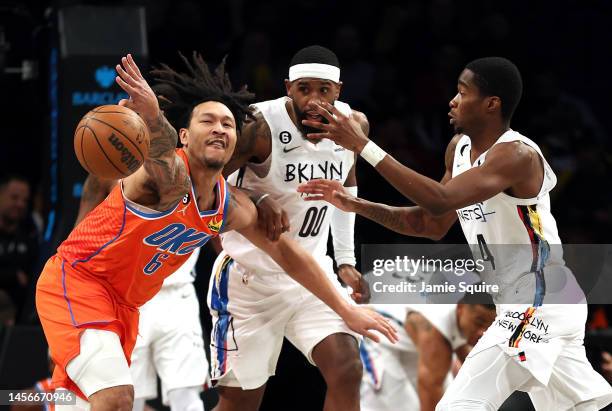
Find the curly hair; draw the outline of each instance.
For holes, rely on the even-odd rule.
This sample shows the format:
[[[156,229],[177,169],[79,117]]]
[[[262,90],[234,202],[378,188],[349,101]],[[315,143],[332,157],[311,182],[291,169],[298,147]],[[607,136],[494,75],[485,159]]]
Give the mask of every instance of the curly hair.
[[[238,91],[233,91],[229,76],[225,70],[226,55],[212,73],[207,64],[199,53],[193,51],[192,62],[179,52],[180,57],[187,68],[187,73],[180,73],[164,63],[150,71],[156,83],[153,87],[157,95],[161,108],[171,120],[175,120],[177,125],[186,127],[190,122],[194,107],[204,102],[211,101],[217,101],[228,107],[235,119],[238,131],[241,131],[244,121],[253,117],[249,105],[254,99],[255,95],[247,91],[247,85],[242,86]]]

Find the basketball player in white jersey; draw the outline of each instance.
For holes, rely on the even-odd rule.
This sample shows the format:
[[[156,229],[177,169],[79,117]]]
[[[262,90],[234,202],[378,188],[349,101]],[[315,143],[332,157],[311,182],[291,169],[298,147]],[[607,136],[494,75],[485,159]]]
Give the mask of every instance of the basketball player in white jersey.
[[[351,120],[330,105],[322,104],[316,109],[329,123],[304,120],[304,124],[320,129],[310,138],[327,138],[360,154],[390,183],[418,206],[396,208],[359,199],[344,192],[341,186],[332,181],[311,182],[300,190],[314,195],[313,200],[325,199],[346,211],[354,211],[400,233],[437,239],[443,236],[458,217],[468,243],[487,249],[487,244],[515,244],[529,250],[529,257],[503,261],[496,269],[490,268],[502,288],[496,299],[498,316],[471,353],[436,410],[496,410],[514,390],[528,391],[536,410],[597,410],[612,402],[612,388],[592,367],[586,358],[583,341],[587,309],[586,304],[560,304],[546,305],[547,291],[556,291],[560,277],[568,281],[568,289],[576,285],[572,274],[568,275],[559,250],[560,241],[550,207],[549,192],[555,186],[556,178],[537,145],[531,140],[510,128],[510,121],[522,93],[522,79],[516,66],[505,58],[490,57],[476,60],[468,64],[459,76],[457,93],[450,103],[450,122],[457,133],[446,150],[446,173],[439,183],[402,165],[368,139]],[[509,294],[522,297],[511,304]]]
[[[174,411],[204,411],[204,406],[200,394],[208,380],[208,363],[205,352],[199,313],[199,303],[193,283],[196,275],[195,267],[200,252],[197,248],[185,263],[173,274],[165,280],[161,289],[154,297],[140,308],[139,333],[132,355],[130,369],[134,385],[134,400],[133,411],[144,411],[146,400],[157,398],[157,376],[159,375],[162,385],[162,403]],[[105,199],[117,182],[113,180],[105,180],[89,174],[84,184],[76,225],[83,219],[85,215]]]
[[[376,304],[372,307],[386,317],[391,319],[398,325],[399,339],[397,344],[388,344],[383,341],[377,344],[366,338],[360,348],[361,356],[364,366],[364,374],[361,386],[361,411],[396,411],[398,407],[418,411],[433,411],[450,379],[454,353],[460,362],[464,361],[466,356],[495,318],[495,305],[491,304],[481,304],[482,300],[473,299],[469,294],[458,304],[424,304],[412,305],[390,304]]]
[[[257,410],[261,402],[267,379],[274,374],[284,336],[297,347],[313,365],[318,366],[327,384],[325,409],[347,411],[359,409],[359,387],[362,374],[357,335],[348,329],[340,318],[305,289],[287,276],[277,264],[241,235],[227,233],[222,236],[223,251],[217,259],[211,281],[229,277],[228,300],[215,293],[211,282],[209,301],[213,322],[211,345],[211,374],[220,395],[219,410]],[[288,96],[254,105],[255,122],[245,125],[234,159],[224,168],[224,174],[238,170],[227,181],[241,188],[252,189],[277,201],[286,212],[268,227],[269,238],[284,231],[312,254],[338,289],[346,295],[334,274],[331,260],[327,255],[328,234],[331,226],[339,275],[353,290],[353,298],[358,301],[367,300],[369,291],[359,272],[355,269],[354,240],[354,213],[335,212],[326,202],[305,203],[296,191],[298,185],[311,179],[321,178],[332,179],[347,186],[347,190],[356,195],[357,191],[354,167],[355,154],[329,141],[311,141],[304,137],[311,130],[301,124],[302,119],[322,119],[313,106],[324,101],[333,104],[345,115],[355,119],[364,134],[368,134],[368,122],[364,115],[338,100],[341,86],[338,59],[332,51],[319,46],[311,46],[298,51],[292,59],[286,84]]]

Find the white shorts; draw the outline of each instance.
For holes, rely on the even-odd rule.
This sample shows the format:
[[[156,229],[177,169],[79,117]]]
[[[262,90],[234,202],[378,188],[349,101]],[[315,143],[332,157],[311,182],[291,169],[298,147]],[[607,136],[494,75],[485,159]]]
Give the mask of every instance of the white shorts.
[[[208,377],[208,364],[205,353],[199,314],[199,306],[195,288],[191,282],[163,287],[155,297],[140,308],[139,333],[132,355],[131,372],[134,382],[135,398],[151,399],[157,397],[157,374],[161,378],[163,404],[168,406],[167,395],[169,391],[177,388],[196,387],[202,389]]]
[[[364,339],[360,347],[360,353],[364,369],[360,392],[361,411],[394,411],[401,407],[408,410],[418,410],[420,405],[417,390],[417,369],[418,355],[413,352],[394,350],[382,345]]]
[[[418,352],[410,350],[397,349],[388,345],[375,343],[368,339],[364,339],[360,347],[360,355],[362,360],[364,371],[360,391],[362,411],[394,411],[399,408],[413,410],[420,410],[420,401],[418,395]],[[452,381],[452,374],[450,370],[444,383],[445,388],[449,386]],[[400,338],[411,338],[406,334],[400,334]]]
[[[525,368],[520,366],[499,346],[494,346],[467,357],[456,378],[445,393],[436,410],[441,411],[458,410],[468,404],[479,410],[497,410],[515,390],[528,392],[536,411],[560,410],[574,410],[577,404],[592,402],[598,411],[612,401],[612,387],[597,373],[593,369],[588,361],[583,347],[567,347],[557,358],[547,385],[544,385]]]
[[[468,357],[472,357],[481,351],[493,346],[498,346],[511,358],[518,364],[529,371],[542,385],[546,386],[557,363],[557,358],[565,352],[572,350],[570,356],[574,354],[575,350],[584,351],[583,344],[587,310],[586,304],[547,304],[535,308],[528,305],[516,305],[503,304],[497,306],[497,317],[480,339]]]
[[[70,378],[87,397],[103,389],[124,385],[132,385],[132,378],[119,337],[114,332],[94,329],[85,329],[80,338],[80,353],[67,364],[66,371]],[[67,405],[57,407],[58,410],[89,410],[89,403],[77,397],[77,404],[71,406]]]
[[[326,305],[312,294],[285,274],[256,273],[248,270],[232,260],[228,255],[222,252],[216,260],[210,280],[208,302],[213,322],[211,341],[211,376],[220,385],[254,389],[263,385],[274,373],[284,337],[303,353],[313,365],[312,352],[315,346],[329,335],[340,333],[352,334],[359,342],[360,336],[349,329],[342,319]],[[350,301],[349,296],[337,280],[330,261],[324,269],[338,291]]]

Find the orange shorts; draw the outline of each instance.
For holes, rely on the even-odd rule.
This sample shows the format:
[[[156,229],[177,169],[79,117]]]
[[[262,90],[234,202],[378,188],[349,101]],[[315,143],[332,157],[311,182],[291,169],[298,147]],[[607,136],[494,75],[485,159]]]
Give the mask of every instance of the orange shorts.
[[[90,328],[115,332],[119,336],[128,365],[137,336],[139,313],[138,308],[119,303],[111,290],[100,280],[74,269],[58,255],[54,255],[47,262],[38,280],[36,291],[36,307],[51,353],[52,358],[56,366],[53,375],[54,388],[62,387],[71,390],[81,397],[87,399],[77,386],[66,374],[66,365],[80,353],[80,336],[85,329]]]

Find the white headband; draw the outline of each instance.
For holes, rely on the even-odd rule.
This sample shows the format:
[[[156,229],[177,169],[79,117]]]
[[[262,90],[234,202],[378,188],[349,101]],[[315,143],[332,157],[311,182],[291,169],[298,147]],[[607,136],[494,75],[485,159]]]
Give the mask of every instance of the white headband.
[[[340,78],[340,68],[329,64],[309,63],[304,64],[298,64],[294,65],[289,68],[289,81],[293,81],[300,78],[316,78],[329,80],[338,83]]]

